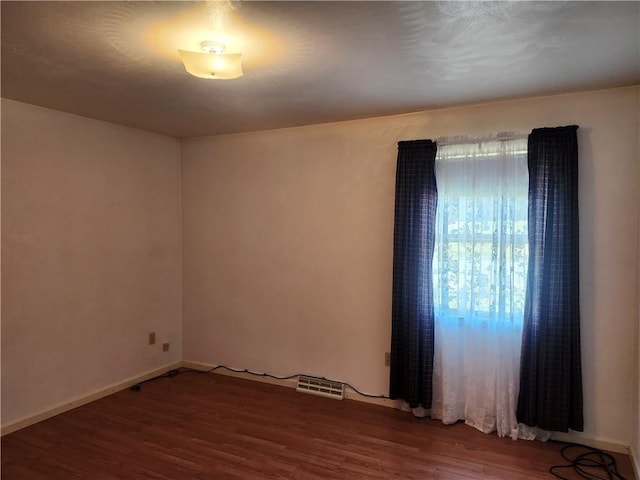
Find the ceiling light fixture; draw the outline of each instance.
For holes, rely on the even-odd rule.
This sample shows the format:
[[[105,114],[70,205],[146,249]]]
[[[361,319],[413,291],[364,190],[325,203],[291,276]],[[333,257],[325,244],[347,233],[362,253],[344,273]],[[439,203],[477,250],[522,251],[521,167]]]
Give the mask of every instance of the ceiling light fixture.
[[[225,49],[225,45],[219,42],[211,41],[204,41],[200,44],[203,53],[178,50],[187,72],[196,77],[210,79],[232,79],[237,78],[243,75],[241,59],[241,53],[230,54],[224,53]]]

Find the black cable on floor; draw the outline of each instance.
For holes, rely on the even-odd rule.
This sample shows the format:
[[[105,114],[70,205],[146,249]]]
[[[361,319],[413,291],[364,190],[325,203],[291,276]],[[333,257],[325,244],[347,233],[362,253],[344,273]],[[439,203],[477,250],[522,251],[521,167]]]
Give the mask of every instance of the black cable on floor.
[[[246,369],[236,369],[223,365],[219,365],[206,370],[201,370],[190,368],[175,369],[166,373],[138,383],[130,387],[130,390],[139,391],[143,384],[160,378],[174,377],[180,375],[188,373],[211,373],[219,369],[224,369],[236,373],[245,373],[257,376],[266,377],[278,380],[286,380],[302,376],[311,376],[304,374],[295,374],[287,376],[278,376],[266,373],[253,372]],[[348,383],[339,382],[337,383],[342,383],[348,388],[352,390],[359,395],[370,398],[388,399],[390,397],[383,395],[375,395],[363,393]],[[333,381],[324,377],[316,377],[322,380]]]
[[[140,390],[142,385],[149,382],[162,378],[168,378],[177,376],[182,372],[176,368],[165,373],[137,383],[131,386],[130,390],[136,391]]]
[[[626,480],[618,471],[615,458],[610,454],[599,449],[576,443],[559,442],[565,444],[562,448],[559,454],[569,463],[562,465],[555,465],[549,468],[549,472],[557,478],[564,480],[570,480],[569,477],[562,476],[559,472],[561,470],[572,470],[581,478],[589,480]],[[570,456],[567,451],[571,449],[582,449],[582,453],[577,452]],[[604,476],[592,472],[596,471]]]
[[[209,373],[221,368],[237,373],[245,373],[257,376],[267,377],[279,380],[286,380],[302,376],[312,376],[314,375],[302,374],[295,374],[287,376],[276,376],[271,374],[254,372],[244,369],[234,369],[223,365],[219,365],[208,370],[204,370],[188,369],[181,373],[188,373],[190,370],[194,373]],[[387,399],[390,397],[383,395],[375,395],[363,393],[353,386],[347,383],[333,380],[322,377],[316,377],[322,380],[331,381],[342,383],[348,388],[352,390],[359,395],[370,398],[380,398]]]
[[[236,369],[223,365],[219,365],[206,370],[201,370],[189,368],[186,368],[181,371],[181,373],[210,373],[215,371],[219,369],[224,369],[236,373],[245,373],[250,374],[256,376],[267,377],[272,378],[278,380],[286,380],[294,378],[304,374],[297,374],[286,376],[276,376],[271,374],[265,373],[253,372],[249,370],[245,369]]]

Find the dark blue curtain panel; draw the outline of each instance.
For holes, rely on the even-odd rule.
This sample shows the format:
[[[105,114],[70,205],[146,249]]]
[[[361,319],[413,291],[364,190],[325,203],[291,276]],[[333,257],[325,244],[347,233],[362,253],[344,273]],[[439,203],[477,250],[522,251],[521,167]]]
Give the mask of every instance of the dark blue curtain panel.
[[[436,145],[432,140],[399,141],[396,177],[392,305],[392,335],[390,377],[390,398],[405,400],[413,408],[421,405],[425,408],[431,408],[434,346],[434,318],[432,264],[434,250],[437,197],[435,170]]]
[[[529,193],[529,258],[521,362],[520,386],[517,411],[517,421],[547,430],[566,432],[570,430],[583,431],[583,405],[580,335],[579,280],[578,166],[577,126],[563,127],[534,129],[528,139]]]

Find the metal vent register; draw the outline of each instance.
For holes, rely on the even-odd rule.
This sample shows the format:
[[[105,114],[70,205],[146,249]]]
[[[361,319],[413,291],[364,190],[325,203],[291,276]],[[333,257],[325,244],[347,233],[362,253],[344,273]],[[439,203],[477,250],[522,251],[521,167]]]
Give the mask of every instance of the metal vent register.
[[[344,399],[344,383],[308,376],[299,376],[296,391],[301,392],[308,393],[341,400]]]

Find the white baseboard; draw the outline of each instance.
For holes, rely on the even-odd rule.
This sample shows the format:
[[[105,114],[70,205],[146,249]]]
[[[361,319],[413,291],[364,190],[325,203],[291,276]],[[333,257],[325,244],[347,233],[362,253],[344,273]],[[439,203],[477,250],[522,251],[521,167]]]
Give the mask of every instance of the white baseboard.
[[[620,453],[629,455],[630,451],[629,445],[626,445],[617,441],[580,432],[575,432],[571,431],[567,433],[559,432],[552,432],[551,436],[551,440],[583,444],[595,448],[612,452]]]
[[[64,402],[53,407],[2,425],[0,428],[0,435],[3,436],[65,412],[107,396],[119,391],[124,390],[138,383],[152,378],[162,374],[170,370],[181,367],[181,362],[175,362],[149,372],[130,378],[109,386]]]

